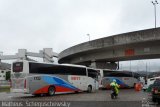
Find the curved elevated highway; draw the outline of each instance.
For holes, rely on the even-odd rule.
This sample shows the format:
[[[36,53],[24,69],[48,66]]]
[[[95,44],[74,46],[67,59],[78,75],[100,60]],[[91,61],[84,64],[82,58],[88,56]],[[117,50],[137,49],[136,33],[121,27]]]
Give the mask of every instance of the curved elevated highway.
[[[157,29],[150,29],[132,32],[121,34],[116,35],[108,37],[102,38],[95,40],[86,42],[69,48],[63,51],[59,54],[59,63],[65,63],[80,64],[94,67],[99,68],[116,68],[117,66],[118,65],[114,62],[130,60],[147,59],[160,58],[160,28],[155,28]]]

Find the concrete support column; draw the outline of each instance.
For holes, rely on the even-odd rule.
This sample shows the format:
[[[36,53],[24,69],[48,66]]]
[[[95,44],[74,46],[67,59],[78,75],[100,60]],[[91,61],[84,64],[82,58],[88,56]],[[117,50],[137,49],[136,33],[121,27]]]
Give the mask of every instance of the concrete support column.
[[[26,60],[27,59],[26,52],[27,54],[27,50],[25,49],[18,49],[18,54],[17,54],[19,59],[22,60]]]
[[[97,68],[95,60],[92,60],[90,66],[92,68]]]

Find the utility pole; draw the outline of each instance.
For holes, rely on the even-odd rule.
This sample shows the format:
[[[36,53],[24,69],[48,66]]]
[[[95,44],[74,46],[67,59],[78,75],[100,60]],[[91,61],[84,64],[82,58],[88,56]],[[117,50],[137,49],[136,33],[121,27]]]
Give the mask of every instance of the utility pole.
[[[4,55],[3,54],[2,50],[1,52],[0,50],[0,56]],[[0,60],[0,65],[1,63],[1,58]]]
[[[158,3],[158,1],[156,0],[154,1],[152,1],[153,7],[154,5],[154,10],[155,22],[155,29],[156,27],[156,6]]]
[[[89,43],[90,41],[90,34],[87,34],[87,35],[89,38]]]
[[[131,59],[130,61],[130,73],[131,71]]]
[[[148,80],[148,70],[147,61],[146,64],[146,77]]]
[[[132,77],[134,77],[133,70],[132,72],[131,65],[131,59],[130,62],[130,72],[132,73]]]

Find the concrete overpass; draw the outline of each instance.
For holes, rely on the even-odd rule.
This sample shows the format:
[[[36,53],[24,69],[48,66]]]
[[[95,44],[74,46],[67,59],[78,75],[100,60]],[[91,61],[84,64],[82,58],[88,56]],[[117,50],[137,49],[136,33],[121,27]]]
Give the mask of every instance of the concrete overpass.
[[[63,51],[59,54],[59,63],[65,63],[80,64],[93,67],[100,68],[105,68],[116,69],[117,67],[117,63],[114,62],[132,60],[145,59],[149,59],[160,58],[160,28],[155,28],[157,29],[150,29],[132,32],[121,34],[115,35],[108,37],[102,38],[95,40],[86,42],[69,48]]]

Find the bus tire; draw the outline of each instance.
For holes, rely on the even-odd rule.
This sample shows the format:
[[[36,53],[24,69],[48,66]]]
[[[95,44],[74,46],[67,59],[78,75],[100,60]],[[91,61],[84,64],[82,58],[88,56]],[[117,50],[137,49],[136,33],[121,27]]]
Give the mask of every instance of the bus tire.
[[[80,93],[77,91],[75,91],[75,93]]]
[[[54,86],[50,86],[48,89],[48,94],[49,96],[53,96],[55,93],[55,87]]]
[[[135,82],[133,88],[135,88],[136,84]]]
[[[93,92],[92,91],[92,87],[93,86],[89,85],[87,91],[89,93]]]
[[[40,94],[32,94],[36,97],[40,97],[42,95]]]

